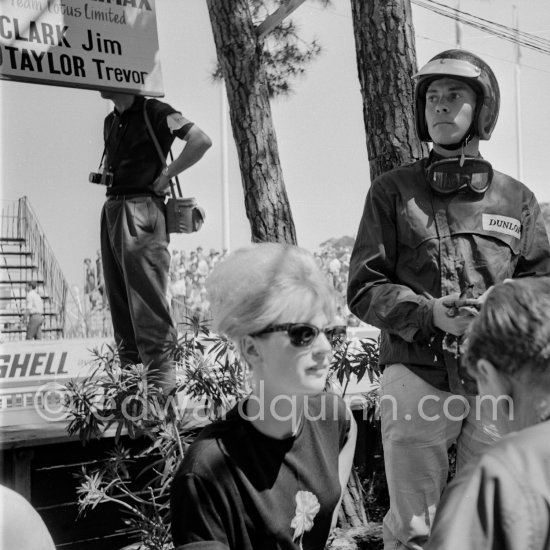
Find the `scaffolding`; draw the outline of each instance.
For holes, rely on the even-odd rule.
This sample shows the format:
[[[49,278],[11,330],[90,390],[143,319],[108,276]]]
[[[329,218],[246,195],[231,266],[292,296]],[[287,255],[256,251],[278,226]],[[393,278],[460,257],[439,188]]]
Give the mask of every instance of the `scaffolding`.
[[[44,322],[42,326],[42,338],[47,339],[56,339],[66,337],[78,337],[87,335],[87,324],[79,305],[79,301],[71,292],[68,284],[27,197],[23,197],[15,201],[1,201],[0,237],[0,330],[2,341],[24,340],[26,336],[26,328],[23,322],[23,314],[25,310],[26,288],[28,283],[33,282],[37,285],[36,291],[42,297]]]

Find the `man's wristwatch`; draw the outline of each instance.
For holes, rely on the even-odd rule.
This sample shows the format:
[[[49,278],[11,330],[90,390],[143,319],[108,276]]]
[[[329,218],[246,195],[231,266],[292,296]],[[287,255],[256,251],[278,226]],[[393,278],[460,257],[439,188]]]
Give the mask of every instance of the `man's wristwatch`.
[[[168,174],[168,166],[166,166],[162,171],[162,175],[168,177],[170,180],[170,176]]]

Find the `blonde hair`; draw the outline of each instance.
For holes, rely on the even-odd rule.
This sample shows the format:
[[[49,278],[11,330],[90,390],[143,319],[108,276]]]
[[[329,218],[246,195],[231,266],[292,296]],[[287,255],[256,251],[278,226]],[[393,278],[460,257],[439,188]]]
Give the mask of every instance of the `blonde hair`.
[[[272,324],[279,322],[301,322],[320,312],[324,312],[330,323],[335,320],[337,313],[337,304],[336,293],[311,253],[302,248],[292,245],[276,243],[262,243],[236,250],[223,260],[216,264],[206,282],[206,286],[213,316],[213,329],[235,341],[241,337],[261,330]]]

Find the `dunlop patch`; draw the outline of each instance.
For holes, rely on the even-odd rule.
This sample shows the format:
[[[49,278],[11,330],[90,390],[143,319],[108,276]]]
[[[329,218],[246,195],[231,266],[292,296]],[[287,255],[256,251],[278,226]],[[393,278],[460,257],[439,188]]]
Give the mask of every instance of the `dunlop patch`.
[[[521,238],[521,225],[519,220],[509,217],[492,214],[484,214],[482,216],[482,225],[484,230],[502,233],[512,236],[519,239]]]

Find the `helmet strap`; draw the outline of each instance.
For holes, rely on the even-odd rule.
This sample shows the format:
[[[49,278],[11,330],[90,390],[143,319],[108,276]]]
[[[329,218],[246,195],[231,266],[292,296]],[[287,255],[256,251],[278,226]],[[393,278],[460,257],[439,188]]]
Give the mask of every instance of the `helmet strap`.
[[[473,121],[470,127],[462,139],[458,142],[450,144],[444,144],[438,143],[437,145],[442,148],[446,150],[452,151],[456,150],[460,148],[461,150],[461,156],[464,157],[464,149],[474,136],[475,132],[475,124]]]
[[[461,147],[461,154],[460,158],[459,165],[461,168],[464,164],[465,158],[465,148],[472,137],[468,134],[468,136],[467,137],[463,139]]]

